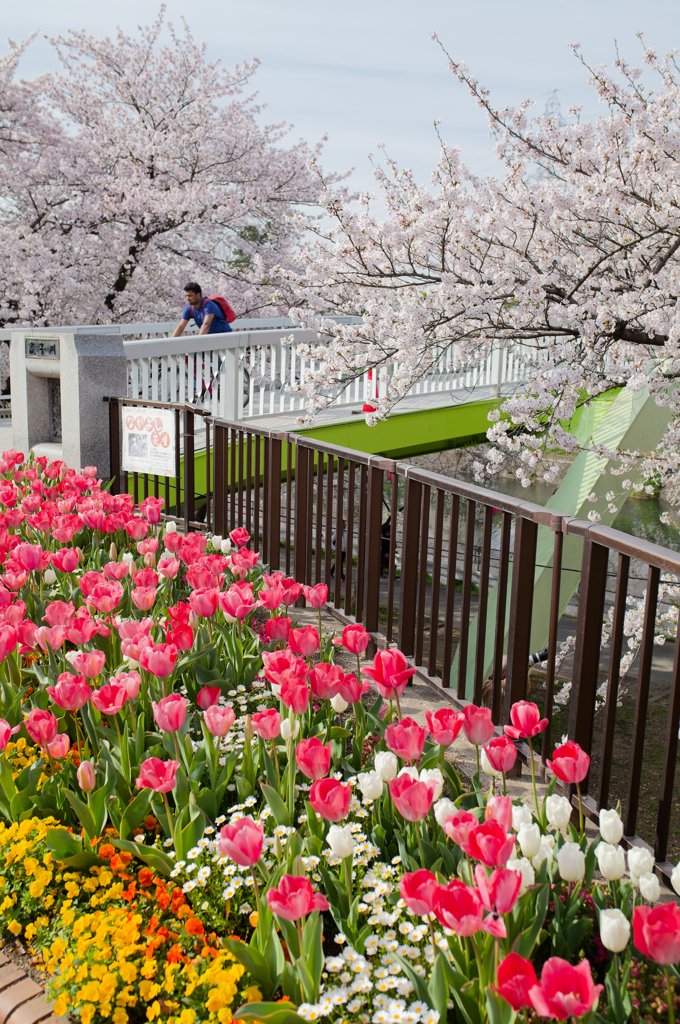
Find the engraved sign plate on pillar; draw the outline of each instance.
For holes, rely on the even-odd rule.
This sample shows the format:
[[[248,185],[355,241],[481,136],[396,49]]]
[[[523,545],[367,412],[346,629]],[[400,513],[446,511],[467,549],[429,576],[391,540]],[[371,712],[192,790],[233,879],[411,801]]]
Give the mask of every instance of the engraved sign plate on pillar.
[[[174,410],[159,408],[123,405],[122,410],[123,438],[122,467],[124,471],[171,477],[175,478],[175,453],[176,439]]]
[[[38,358],[59,360],[60,356],[58,339],[25,338],[25,354],[27,358]]]

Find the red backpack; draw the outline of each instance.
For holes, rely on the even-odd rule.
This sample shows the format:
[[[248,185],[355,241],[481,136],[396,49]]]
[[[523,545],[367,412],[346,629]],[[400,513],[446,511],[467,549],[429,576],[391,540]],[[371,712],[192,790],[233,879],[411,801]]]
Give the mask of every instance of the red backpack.
[[[201,305],[202,307],[204,301],[213,301],[220,307],[228,323],[231,323],[237,318],[235,313],[225,298],[217,295],[211,295],[202,300]],[[194,313],[194,308],[192,304],[191,309],[192,318]]]

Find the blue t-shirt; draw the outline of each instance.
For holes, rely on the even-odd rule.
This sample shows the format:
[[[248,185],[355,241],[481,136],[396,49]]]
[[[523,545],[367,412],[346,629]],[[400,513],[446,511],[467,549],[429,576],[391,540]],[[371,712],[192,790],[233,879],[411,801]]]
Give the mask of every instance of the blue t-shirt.
[[[231,327],[225,317],[222,310],[218,304],[203,297],[200,306],[194,306],[192,315],[192,307],[189,303],[184,309],[181,318],[187,321],[193,319],[197,327],[200,329],[206,316],[212,313],[215,316],[210,325],[209,334],[218,333],[231,332]]]

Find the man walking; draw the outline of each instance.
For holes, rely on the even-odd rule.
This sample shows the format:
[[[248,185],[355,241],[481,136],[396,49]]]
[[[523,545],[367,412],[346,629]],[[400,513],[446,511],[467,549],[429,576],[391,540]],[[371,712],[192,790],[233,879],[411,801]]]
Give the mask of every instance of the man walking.
[[[171,337],[178,337],[182,335],[189,321],[193,319],[199,330],[200,335],[232,332],[225,312],[217,302],[207,298],[203,299],[201,286],[195,282],[189,282],[184,289],[186,295],[187,303],[182,314],[182,318]]]

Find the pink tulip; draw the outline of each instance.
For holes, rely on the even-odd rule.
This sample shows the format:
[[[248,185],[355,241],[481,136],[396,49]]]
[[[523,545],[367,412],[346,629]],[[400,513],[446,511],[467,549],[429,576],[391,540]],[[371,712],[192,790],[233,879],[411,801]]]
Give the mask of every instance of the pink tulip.
[[[16,649],[18,637],[16,628],[8,623],[0,624],[0,662],[4,661],[8,655]]]
[[[229,590],[219,595],[219,603],[226,619],[233,622],[244,618],[256,607],[251,585],[242,582],[232,584]]]
[[[34,743],[41,746],[46,747],[53,741],[57,734],[58,730],[58,719],[51,713],[35,707],[30,713],[25,723],[27,731]]]
[[[50,603],[46,606],[44,618],[51,627],[57,625],[66,627],[70,626],[75,616],[75,608],[72,602],[66,602],[57,600]]]
[[[13,552],[13,556],[26,571],[32,571],[38,568],[44,556],[41,545],[32,545],[28,543],[21,543],[14,548]]]
[[[224,825],[221,830],[218,842],[218,853],[229,858],[240,867],[252,867],[260,858],[262,852],[264,840],[264,832],[260,825],[255,823],[251,817],[245,816],[230,824]]]
[[[152,702],[152,708],[155,721],[159,728],[165,732],[172,733],[176,732],[182,728],[186,720],[187,700],[179,694],[173,693],[156,702]]]
[[[235,713],[231,707],[221,707],[215,704],[204,710],[203,715],[207,728],[211,735],[223,737],[227,735],[235,720]]]
[[[284,641],[288,639],[291,627],[291,618],[280,616],[269,618],[265,623],[265,630],[270,641]]]
[[[505,865],[512,854],[514,846],[514,835],[508,835],[500,824],[496,820],[491,819],[470,829],[466,843],[462,845],[463,850],[473,858],[478,860],[490,867],[501,867]]]
[[[552,761],[546,760],[548,766],[561,781],[574,784],[582,782],[588,773],[590,762],[590,757],[575,741],[569,741],[554,750]]]
[[[426,711],[427,724],[434,741],[441,746],[447,747],[457,738],[463,723],[463,714],[448,708],[442,708],[434,712]]]
[[[77,770],[77,781],[82,791],[88,793],[94,790],[96,782],[94,769],[92,763],[88,760],[84,760],[80,764]]]
[[[15,726],[13,729],[6,720],[0,717],[0,752],[4,751],[12,735],[13,735],[20,731],[21,725]]]
[[[476,746],[482,746],[490,741],[495,732],[490,709],[478,707],[470,704],[463,709],[463,720],[462,727],[468,742]]]
[[[634,943],[637,949],[650,960],[665,966],[676,964],[680,959],[680,909],[676,903],[671,902],[653,907],[635,906],[633,913],[633,927]]]
[[[289,605],[295,604],[302,593],[303,585],[290,578],[284,578],[279,581],[283,592],[282,604]]]
[[[401,695],[407,684],[409,678],[415,674],[415,668],[409,668],[405,657],[398,649],[379,650],[374,659],[372,668],[363,669],[363,675],[367,676],[374,681],[379,692],[385,699],[394,700],[396,694]]]
[[[58,759],[65,757],[68,753],[70,748],[70,740],[67,734],[63,733],[57,735],[53,741],[47,745],[47,749],[51,757]]]
[[[47,653],[48,647],[55,650],[62,646],[66,638],[66,633],[64,627],[60,626],[48,627],[37,627],[35,635],[36,639],[43,651]]]
[[[326,777],[330,769],[331,755],[331,749],[330,744],[324,744],[316,737],[300,740],[297,746],[295,756],[297,765],[301,772],[309,779],[314,781]]]
[[[437,785],[436,781],[424,782],[412,779],[407,773],[389,780],[388,784],[391,796],[397,810],[405,820],[413,822],[420,821],[426,817],[432,805]]]
[[[149,525],[144,519],[133,517],[129,519],[125,525],[125,530],[133,541],[140,541],[147,536]]]
[[[342,635],[342,644],[350,653],[357,654],[363,654],[367,648],[370,641],[370,635],[361,624],[350,624],[344,628]]]
[[[164,678],[173,673],[178,651],[175,644],[162,644],[146,646],[139,651],[139,663],[142,668],[157,677]]]
[[[176,577],[179,570],[180,564],[178,559],[172,558],[166,556],[161,558],[158,563],[158,571],[164,578],[171,579]]]
[[[160,793],[166,793],[174,789],[176,784],[175,776],[180,763],[172,760],[164,762],[158,758],[152,757],[141,763],[139,776],[135,783],[138,789],[148,788]]]
[[[199,708],[206,710],[210,707],[218,703],[221,693],[220,687],[216,686],[211,687],[205,686],[197,692],[196,702]]]
[[[299,682],[305,682],[309,673],[309,668],[303,661],[295,656],[289,649],[282,651],[262,652],[265,678],[271,683],[280,687],[285,679],[294,678]]]
[[[506,833],[511,831],[512,827],[512,798],[508,796],[496,795],[488,798],[486,807],[485,816],[487,820],[493,819],[499,823]]]
[[[310,802],[315,812],[328,821],[337,822],[345,818],[349,812],[351,797],[351,786],[340,783],[337,779],[325,778],[314,782],[310,791]]]
[[[279,586],[263,589],[259,592],[257,602],[258,606],[270,611],[274,611],[281,605],[283,596],[283,589]]]
[[[603,985],[594,985],[590,965],[587,960],[583,960],[575,967],[559,957],[552,957],[543,964],[540,983],[529,990],[529,997],[534,1009],[540,1016],[563,1020],[582,1017],[591,1011],[597,1004]]]
[[[339,685],[338,690],[338,694],[348,703],[356,703],[360,700],[362,695],[370,691],[370,683],[367,681],[360,683],[354,674],[346,674]]]
[[[532,1009],[529,992],[538,982],[532,962],[513,952],[507,955],[500,963],[497,974],[497,985],[492,986],[512,1008],[513,1010],[518,1011],[525,1008]]]
[[[122,672],[111,678],[110,682],[123,686],[126,690],[127,694],[129,700],[133,700],[138,696],[141,684],[141,675],[136,671],[132,671],[127,673]]]
[[[313,694],[323,700],[330,700],[337,695],[344,680],[344,671],[340,666],[324,662],[319,662],[312,667],[309,673],[309,683]]]
[[[120,581],[128,575],[130,570],[130,566],[128,562],[112,561],[103,566],[103,570],[108,579],[118,581]]]
[[[100,674],[104,666],[106,660],[106,656],[104,652],[97,650],[88,652],[84,651],[75,652],[74,657],[68,657],[77,673],[81,673],[89,679],[94,679]]]
[[[86,598],[87,604],[92,606],[102,614],[107,614],[114,610],[120,603],[122,599],[124,591],[121,582],[113,581],[101,583],[94,586],[89,594]]]
[[[119,713],[128,699],[126,687],[111,683],[92,692],[92,703],[102,714],[111,715]]]
[[[271,740],[276,738],[280,734],[281,720],[281,716],[278,710],[272,708],[265,711],[253,714],[251,720],[254,732],[264,740]]]
[[[452,931],[460,938],[473,935],[481,929],[483,918],[483,905],[478,892],[456,879],[455,879],[446,886],[438,886],[434,897],[434,913],[441,924]]]
[[[548,726],[548,718],[541,719],[539,710],[536,704],[522,700],[512,705],[510,714],[512,725],[504,727],[505,733],[514,739],[535,737]]]
[[[458,810],[453,814],[446,817],[443,827],[445,832],[455,843],[463,848],[467,842],[469,834],[471,829],[479,825],[479,821],[475,815],[468,811],[462,810]]]
[[[65,672],[60,675],[55,686],[45,688],[51,700],[61,708],[72,712],[79,709],[88,703],[92,694],[90,686],[83,674],[76,675]]]
[[[484,750],[491,766],[496,772],[507,773],[514,767],[517,756],[517,750],[511,739],[506,735],[494,737],[484,748]]]
[[[311,698],[311,692],[305,681],[302,681],[291,675],[283,681],[280,688],[280,698],[284,705],[295,714],[299,715],[304,713],[308,708]]]
[[[52,554],[52,565],[61,572],[68,573],[72,573],[77,569],[79,562],[78,554],[75,548],[62,548]]]
[[[522,882],[522,877],[519,872],[505,868],[499,868],[493,871],[488,878],[484,867],[479,863],[475,868],[475,879],[482,902],[487,910],[502,914],[511,913],[519,897]]]
[[[286,874],[281,877],[278,888],[270,888],[266,893],[267,901],[273,914],[285,920],[296,921],[314,911],[324,911],[329,909],[328,901],[323,895],[313,890],[311,884],[305,876],[295,876]]]
[[[161,514],[165,499],[153,496],[149,496],[140,503],[139,509],[151,524],[158,524],[161,520]]]
[[[218,588],[203,588],[205,589],[196,590],[191,593],[189,600],[190,607],[198,615],[204,618],[212,617],[215,613],[217,609],[220,592]]]
[[[290,648],[294,653],[305,657],[309,657],[319,649],[319,635],[317,630],[313,626],[309,625],[295,629],[291,629],[288,640]]]
[[[131,597],[134,604],[141,611],[147,611],[152,608],[156,597],[156,588],[138,587],[132,590]]]
[[[422,869],[412,873],[404,873],[400,881],[400,894],[406,905],[417,916],[424,917],[433,912],[435,895],[438,883],[435,876],[428,870]]]
[[[322,583],[318,583],[315,587],[307,586],[303,586],[303,592],[307,605],[317,609],[322,607],[326,604],[328,596],[328,586]]]
[[[239,548],[247,545],[250,539],[250,534],[244,527],[239,527],[233,530],[232,530],[229,536],[234,545]]]
[[[410,763],[418,762],[422,754],[428,730],[418,725],[412,718],[408,717],[395,724],[388,726],[385,732],[385,741],[388,748],[404,760]]]

